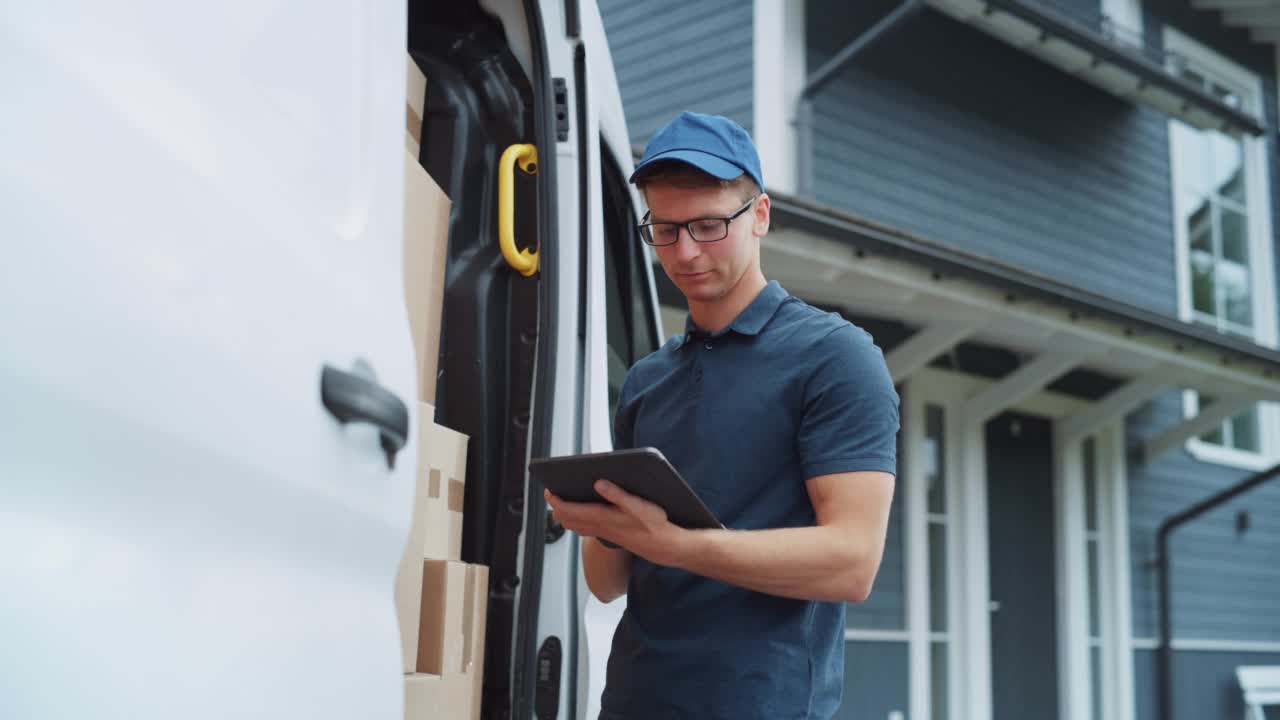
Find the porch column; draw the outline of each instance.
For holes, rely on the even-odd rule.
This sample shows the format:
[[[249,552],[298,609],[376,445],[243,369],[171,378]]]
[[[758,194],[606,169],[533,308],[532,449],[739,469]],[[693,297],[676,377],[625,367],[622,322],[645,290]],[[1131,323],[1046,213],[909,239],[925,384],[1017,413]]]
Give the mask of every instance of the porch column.
[[[957,556],[962,581],[957,587],[960,609],[957,625],[954,629],[957,642],[953,658],[959,655],[960,662],[953,667],[966,668],[966,680],[958,684],[959,704],[955,706],[956,717],[968,720],[992,720],[991,635],[988,535],[987,464],[985,437],[986,418],[974,417],[962,412],[958,419],[960,440],[956,448],[964,491],[959,498],[957,518],[960,534]]]
[[[926,469],[930,464],[929,449],[926,445],[925,398],[917,380],[906,380],[901,405],[907,410],[903,415],[903,432],[906,465],[903,518],[905,539],[906,593],[906,623],[909,633],[908,657],[909,677],[908,717],[918,720],[931,720],[932,707],[930,701],[932,682],[930,626],[930,596],[932,591],[929,572],[928,519],[928,493]]]
[[[1102,545],[1099,555],[1100,575],[1104,579],[1100,610],[1103,640],[1101,670],[1102,684],[1102,720],[1133,720],[1135,713],[1133,669],[1131,586],[1127,476],[1127,460],[1124,423],[1121,419],[1110,424],[1099,433],[1098,457],[1100,466],[1099,517]]]
[[[1086,558],[1084,483],[1082,468],[1083,440],[1079,435],[1069,435],[1063,421],[1054,423],[1054,494],[1056,513],[1056,547],[1058,591],[1057,615],[1058,619],[1058,679],[1059,720],[1090,720],[1091,710],[1088,598],[1089,591]]]

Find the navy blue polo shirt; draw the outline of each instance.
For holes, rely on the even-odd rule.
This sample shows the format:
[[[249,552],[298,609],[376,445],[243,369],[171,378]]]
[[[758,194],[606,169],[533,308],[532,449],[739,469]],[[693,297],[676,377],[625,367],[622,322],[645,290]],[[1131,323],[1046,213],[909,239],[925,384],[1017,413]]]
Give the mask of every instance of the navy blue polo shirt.
[[[881,353],[869,334],[837,315],[814,309],[772,281],[726,329],[709,335],[692,326],[635,365],[626,376],[615,417],[615,447],[658,447],[727,527],[738,530],[811,526],[817,522],[806,488],[806,479],[832,473],[869,470],[896,473],[896,435],[899,427],[898,398]],[[658,566],[637,557],[632,561],[626,610],[615,633],[602,702],[601,720],[677,718],[830,719],[840,704],[843,685],[845,603],[796,600],[760,593],[676,569]]]

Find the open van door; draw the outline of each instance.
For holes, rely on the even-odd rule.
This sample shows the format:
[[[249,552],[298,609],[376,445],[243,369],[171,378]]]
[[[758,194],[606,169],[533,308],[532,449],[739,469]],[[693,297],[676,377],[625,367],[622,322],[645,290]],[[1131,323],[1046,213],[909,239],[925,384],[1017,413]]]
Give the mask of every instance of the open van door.
[[[6,7],[0,29],[0,81],[7,111],[0,113],[0,204],[5,225],[0,278],[0,572],[4,580],[0,630],[7,649],[0,661],[0,716],[17,718],[276,717],[400,719],[403,692],[392,588],[413,505],[415,364],[401,286],[405,8],[390,2],[179,4],[149,0],[125,3],[17,3]]]
[[[454,202],[447,263],[437,421],[470,436],[462,560],[491,566],[482,717],[558,719],[582,718],[598,697],[603,668],[599,631],[589,644],[581,622],[588,595],[581,576],[576,538],[550,522],[540,488],[528,483],[528,459],[610,448],[612,403],[628,365],[657,346],[658,327],[649,256],[635,234],[636,196],[625,180],[632,167],[621,104],[601,20],[594,2],[515,0],[410,0],[410,53],[428,77],[421,161]],[[517,246],[538,251],[539,271],[529,278],[509,268],[498,249],[498,164],[504,150],[514,144],[535,144],[538,156],[537,174],[514,173],[514,224]]]

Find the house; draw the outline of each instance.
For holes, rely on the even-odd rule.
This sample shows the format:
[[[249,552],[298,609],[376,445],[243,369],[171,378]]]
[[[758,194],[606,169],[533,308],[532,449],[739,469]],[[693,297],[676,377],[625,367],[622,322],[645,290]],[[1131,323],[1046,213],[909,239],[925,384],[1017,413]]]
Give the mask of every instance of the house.
[[[1160,683],[1157,531],[1167,517],[1280,462],[1280,365],[1277,288],[1280,1],[1257,0],[600,0],[633,142],[640,144],[680,109],[729,115],[751,131],[761,151],[775,224],[762,249],[765,274],[812,303],[837,310],[873,333],[903,394],[902,462],[884,563],[871,598],[848,608],[844,717],[973,720],[1032,718],[1123,720],[1160,717],[1166,695],[1176,719],[1240,717],[1244,712],[1235,670],[1241,665],[1280,665],[1280,482],[1265,483],[1189,521],[1170,536],[1171,684]],[[682,327],[679,293],[661,284],[668,334]]]

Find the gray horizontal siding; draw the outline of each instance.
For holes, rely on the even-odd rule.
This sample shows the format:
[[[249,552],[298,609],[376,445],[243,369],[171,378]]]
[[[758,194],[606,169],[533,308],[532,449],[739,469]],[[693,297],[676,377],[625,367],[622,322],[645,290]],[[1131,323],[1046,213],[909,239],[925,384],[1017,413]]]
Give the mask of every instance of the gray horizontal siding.
[[[614,62],[624,106],[631,142],[644,145],[654,132],[682,110],[726,115],[751,131],[753,72],[753,20],[751,0],[648,0],[639,3],[628,0],[601,0],[599,4]]]
[[[1244,717],[1242,694],[1235,675],[1235,668],[1242,665],[1280,665],[1280,653],[1272,654],[1229,652],[1197,652],[1175,652],[1173,665],[1174,675],[1174,717],[1169,720],[1231,719]],[[1148,650],[1134,652],[1135,670],[1134,676],[1136,720],[1156,720],[1155,672],[1156,652]],[[1280,718],[1280,708],[1269,708],[1267,718]]]
[[[815,101],[816,122],[814,176],[820,201],[1170,316],[1177,310],[1166,118],[1119,100],[951,19],[928,10],[853,62]],[[891,5],[878,0],[851,8],[835,0],[809,2],[810,64],[819,63]]]
[[[1195,520],[1176,531],[1171,540],[1174,633],[1176,637],[1227,640],[1280,642],[1280,480],[1260,487]],[[1139,637],[1155,637],[1157,630],[1157,578],[1149,563],[1154,557],[1155,533],[1164,519],[1247,477],[1249,472],[1200,461],[1179,447],[1147,466],[1134,466],[1129,469],[1129,500],[1132,565],[1134,634]],[[1129,418],[1128,427],[1131,444],[1178,423],[1181,417],[1181,394],[1171,392]],[[1236,516],[1239,511],[1248,511],[1252,526],[1243,534],[1236,532]]]
[[[836,716],[837,720],[861,720],[869,718],[881,719],[888,717],[890,712],[899,711],[905,717],[908,710],[909,694],[909,682],[908,647],[906,643],[888,642],[851,642],[846,645],[843,703]]]

